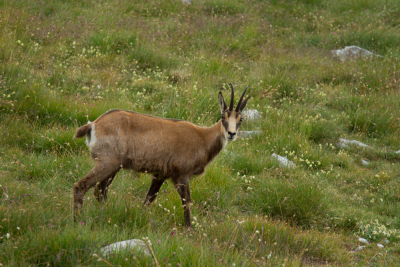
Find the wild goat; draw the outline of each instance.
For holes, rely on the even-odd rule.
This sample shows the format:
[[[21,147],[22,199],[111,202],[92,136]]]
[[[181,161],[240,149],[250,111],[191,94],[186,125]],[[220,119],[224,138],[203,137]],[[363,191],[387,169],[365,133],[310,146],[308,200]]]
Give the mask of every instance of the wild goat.
[[[189,182],[192,175],[198,175],[203,173],[205,168],[224,147],[228,142],[236,139],[238,129],[242,122],[241,112],[245,107],[249,97],[243,100],[247,87],[244,91],[235,110],[233,110],[234,94],[234,88],[230,83],[232,89],[229,110],[220,91],[218,98],[222,117],[213,127],[201,127],[186,121],[181,120],[160,118],[124,110],[114,109],[107,112],[91,122],[77,129],[75,138],[85,137],[92,157],[95,161],[95,166],[89,173],[78,182],[73,185],[74,201],[74,217],[79,213],[82,207],[85,193],[95,185],[94,194],[98,201],[106,200],[108,187],[120,169],[131,169],[138,172],[145,172],[153,174],[151,185],[145,201],[145,205],[150,205],[157,195],[160,188],[166,179],[171,179],[181,198],[184,209],[185,228],[191,227]]]

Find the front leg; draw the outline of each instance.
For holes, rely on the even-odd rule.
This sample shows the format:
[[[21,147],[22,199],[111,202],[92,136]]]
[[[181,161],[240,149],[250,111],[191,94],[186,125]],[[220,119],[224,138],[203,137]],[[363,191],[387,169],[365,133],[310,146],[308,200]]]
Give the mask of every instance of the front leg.
[[[183,207],[184,207],[184,214],[185,228],[187,229],[192,229],[190,208],[191,204],[191,199],[189,187],[189,179],[179,179],[176,184],[175,182],[174,184],[181,198]]]
[[[160,179],[158,174],[157,174],[153,176],[152,179],[151,185],[146,198],[144,205],[148,206],[153,202],[157,195],[161,187],[165,180],[164,178]]]

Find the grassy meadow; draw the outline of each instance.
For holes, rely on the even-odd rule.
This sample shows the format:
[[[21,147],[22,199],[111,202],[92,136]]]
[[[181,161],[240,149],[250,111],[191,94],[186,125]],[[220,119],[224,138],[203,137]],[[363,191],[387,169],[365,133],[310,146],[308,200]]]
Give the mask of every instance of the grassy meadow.
[[[193,0],[191,5],[177,0],[130,1],[126,0],[0,0],[0,266],[398,266],[400,261],[400,152],[400,104],[400,2],[396,0],[237,0]],[[220,90],[228,100],[230,81],[240,93],[248,84],[251,97],[245,109],[258,109],[262,119],[242,122],[241,130],[263,131],[260,135],[234,141],[210,164],[203,175],[191,181],[193,231],[185,232],[180,198],[170,182],[164,184],[156,201],[148,208],[142,207],[152,177],[128,171],[120,171],[110,189],[108,203],[98,204],[91,189],[86,195],[82,215],[76,224],[72,217],[72,185],[91,170],[93,163],[83,139],[73,139],[77,127],[113,108],[125,109],[166,118],[184,119],[200,125],[211,126],[220,119],[217,96]],[[99,253],[101,246],[133,238],[145,240],[155,253],[151,258],[129,251],[106,258]],[[356,45],[382,56],[342,62],[332,57],[330,51],[349,45]],[[338,138],[360,141],[372,147],[339,149]],[[271,156],[274,152],[296,163],[296,168],[284,168]],[[368,246],[359,242],[359,237],[368,239]]]

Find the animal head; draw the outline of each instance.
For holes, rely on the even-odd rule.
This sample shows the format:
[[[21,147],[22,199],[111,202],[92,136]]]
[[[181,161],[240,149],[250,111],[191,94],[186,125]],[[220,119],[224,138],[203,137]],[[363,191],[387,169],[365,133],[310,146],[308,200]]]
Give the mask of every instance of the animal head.
[[[241,115],[242,110],[244,109],[250,96],[243,101],[243,98],[248,87],[246,87],[235,109],[233,109],[234,95],[234,89],[232,83],[230,83],[231,89],[232,89],[231,94],[231,99],[229,109],[225,102],[221,92],[219,93],[218,97],[221,114],[222,119],[221,128],[221,132],[224,136],[226,140],[230,141],[234,141],[236,138],[238,129],[241,124],[243,119]]]

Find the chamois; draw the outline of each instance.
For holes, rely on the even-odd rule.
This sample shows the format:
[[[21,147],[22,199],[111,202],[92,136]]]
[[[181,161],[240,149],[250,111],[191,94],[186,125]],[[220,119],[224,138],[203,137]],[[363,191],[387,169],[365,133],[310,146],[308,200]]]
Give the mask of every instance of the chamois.
[[[184,210],[185,228],[191,228],[190,204],[191,200],[189,188],[189,182],[192,175],[198,175],[203,173],[205,168],[224,147],[230,141],[234,141],[237,136],[237,131],[242,122],[241,112],[245,107],[249,98],[243,100],[247,87],[244,91],[235,109],[233,109],[234,95],[234,89],[231,83],[231,100],[228,108],[220,91],[218,97],[221,114],[221,119],[211,127],[201,127],[184,120],[166,119],[118,109],[111,110],[100,116],[96,120],[78,128],[75,134],[75,138],[86,137],[86,142],[92,157],[95,161],[95,166],[87,175],[73,185],[74,207],[74,218],[79,214],[82,207],[85,193],[91,188],[95,186],[94,195],[99,202],[107,199],[107,190],[115,176],[120,169],[129,169],[139,172],[146,172],[153,175],[150,187],[144,205],[150,205],[156,197],[160,188],[166,179],[171,179],[181,198]]]

